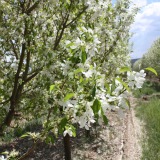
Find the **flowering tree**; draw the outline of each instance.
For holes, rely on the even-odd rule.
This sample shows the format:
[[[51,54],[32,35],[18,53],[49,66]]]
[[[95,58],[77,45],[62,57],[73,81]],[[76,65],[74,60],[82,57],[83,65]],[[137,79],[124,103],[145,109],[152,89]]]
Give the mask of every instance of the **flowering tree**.
[[[140,71],[142,67],[141,68],[142,64],[142,59],[138,59],[133,65],[133,70],[136,71]]]
[[[160,65],[159,67],[160,61],[160,38],[158,38],[152,45],[148,51],[146,52],[148,53],[145,53],[141,60],[141,65],[143,68],[149,66],[153,67],[157,72],[159,76],[160,72]]]
[[[141,88],[144,81],[145,74],[143,70],[139,72],[132,72],[130,67],[125,67],[130,65],[129,50],[129,40],[130,36],[129,31],[132,22],[137,9],[131,8],[129,0],[118,0],[114,6],[110,0],[81,0],[77,1],[71,0],[60,0],[56,1],[52,0],[47,1],[39,0],[30,1],[20,0],[2,0],[1,3],[0,31],[3,31],[0,40],[0,51],[1,65],[3,69],[0,73],[1,77],[0,82],[0,106],[1,110],[0,115],[0,128],[2,132],[6,126],[10,126],[13,119],[15,125],[19,122],[14,118],[17,113],[25,119],[29,121],[36,118],[43,120],[44,133],[40,136],[47,138],[48,132],[52,131],[55,135],[64,134],[66,145],[70,136],[76,136],[76,130],[73,124],[79,124],[79,127],[89,130],[91,124],[96,122],[100,124],[109,122],[106,116],[107,110],[114,109],[121,113],[128,107],[128,98],[130,89]],[[66,154],[67,159],[71,159],[70,154]]]

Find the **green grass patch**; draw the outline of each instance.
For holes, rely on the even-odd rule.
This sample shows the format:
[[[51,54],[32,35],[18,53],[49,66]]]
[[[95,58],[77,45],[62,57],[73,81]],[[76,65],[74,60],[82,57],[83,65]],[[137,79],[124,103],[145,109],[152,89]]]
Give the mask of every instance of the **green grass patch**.
[[[138,117],[144,121],[146,134],[144,136],[142,142],[142,146],[143,150],[142,155],[142,160],[160,160],[160,99],[156,98],[154,98],[149,101],[150,102],[141,102],[137,108],[136,112]]]
[[[41,130],[42,126],[42,123],[40,121],[36,120],[29,122],[27,122],[23,125],[13,128],[7,128],[5,133],[1,138],[0,136],[0,141],[5,143],[9,143],[13,141],[14,141],[15,138],[19,138],[20,137],[27,132],[36,132],[40,130]]]
[[[145,82],[142,89],[137,90],[133,91],[133,95],[137,98],[139,98],[144,95],[152,95],[154,93],[158,92],[157,88],[158,90],[158,85],[157,87],[158,84],[153,83],[149,81],[148,81],[146,82]]]

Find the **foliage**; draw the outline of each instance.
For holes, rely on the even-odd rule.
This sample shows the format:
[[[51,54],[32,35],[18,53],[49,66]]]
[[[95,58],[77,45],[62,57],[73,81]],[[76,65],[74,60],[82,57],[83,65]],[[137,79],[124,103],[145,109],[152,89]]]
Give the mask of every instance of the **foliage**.
[[[143,151],[142,160],[151,160],[149,159],[155,160],[160,159],[160,101],[158,98],[154,98],[148,103],[143,103],[139,104],[139,106],[137,110],[137,114],[144,122],[145,123],[146,135],[144,135],[143,142]]]
[[[160,64],[159,66],[160,62],[160,38],[158,38],[152,45],[148,51],[147,52],[142,58],[141,63],[141,67],[144,68],[149,67],[147,66],[154,68],[157,72],[159,76],[160,72]]]

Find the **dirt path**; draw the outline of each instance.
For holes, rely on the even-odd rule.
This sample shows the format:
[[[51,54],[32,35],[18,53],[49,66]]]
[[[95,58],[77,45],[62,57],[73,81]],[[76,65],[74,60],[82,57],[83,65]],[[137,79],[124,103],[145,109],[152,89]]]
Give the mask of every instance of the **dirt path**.
[[[130,99],[131,103],[131,109],[126,112],[124,119],[119,119],[116,112],[110,112],[109,115],[110,124],[109,127],[106,127],[102,129],[99,129],[100,133],[100,135],[96,140],[91,143],[83,145],[81,149],[77,148],[74,151],[74,160],[140,160],[141,154],[141,147],[140,142],[142,134],[142,122],[135,116],[135,112],[134,108],[136,107],[136,99],[132,98]]]
[[[136,105],[135,101],[137,100],[133,98],[132,97],[131,102],[132,108],[128,112],[126,116],[125,122],[126,128],[124,135],[124,147],[123,160],[140,160],[141,154],[141,147],[140,142],[142,135],[142,123],[135,115],[135,111],[134,109]]]

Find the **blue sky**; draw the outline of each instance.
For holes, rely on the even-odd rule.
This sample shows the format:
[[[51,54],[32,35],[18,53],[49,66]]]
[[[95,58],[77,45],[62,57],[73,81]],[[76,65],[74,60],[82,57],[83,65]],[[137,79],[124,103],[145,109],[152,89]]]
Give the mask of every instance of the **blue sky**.
[[[160,0],[134,0],[134,4],[135,2],[141,9],[140,11],[135,18],[135,21],[132,27],[131,31],[135,33],[134,34],[131,40],[132,43],[133,41],[133,52],[131,55],[132,58],[141,58],[143,54],[147,52],[147,51],[155,40],[160,37]]]

